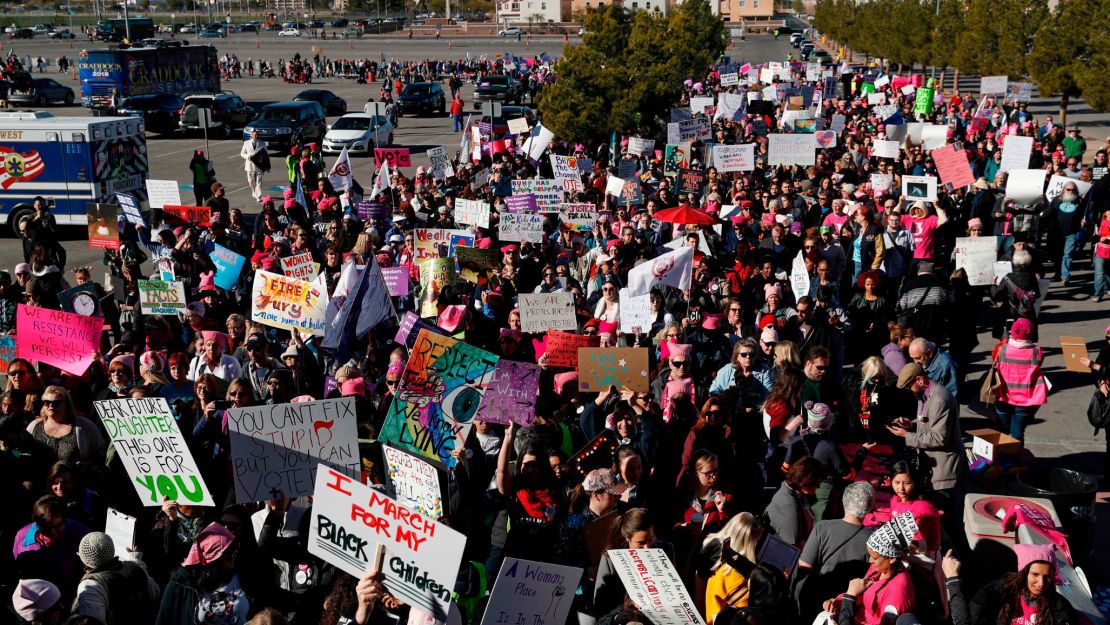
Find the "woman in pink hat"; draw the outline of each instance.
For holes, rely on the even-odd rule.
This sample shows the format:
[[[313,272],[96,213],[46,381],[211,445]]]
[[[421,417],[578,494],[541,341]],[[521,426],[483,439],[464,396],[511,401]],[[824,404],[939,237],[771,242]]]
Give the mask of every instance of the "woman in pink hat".
[[[1041,368],[1044,357],[1043,349],[1033,341],[1033,325],[1028,319],[1020,318],[1012,323],[1009,340],[997,347],[995,359],[1004,384],[999,394],[999,399],[995,406],[996,415],[1010,435],[1020,441],[1024,441],[1024,429],[1034,417],[1041,406],[1047,403],[1047,384]]]

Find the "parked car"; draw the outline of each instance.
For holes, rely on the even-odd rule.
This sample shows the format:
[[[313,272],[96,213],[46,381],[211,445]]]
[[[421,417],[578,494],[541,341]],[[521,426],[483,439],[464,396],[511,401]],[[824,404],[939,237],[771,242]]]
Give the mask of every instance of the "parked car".
[[[171,134],[178,130],[181,112],[185,105],[184,99],[178,95],[170,94],[145,94],[124,99],[117,111],[119,115],[138,116],[143,118],[146,129],[161,134]]]
[[[47,35],[54,31],[54,27],[50,25],[44,24],[37,24],[32,29],[36,35]]]
[[[524,88],[520,82],[507,75],[488,75],[480,79],[474,91],[474,108],[479,110],[484,102],[500,102],[505,104],[514,103],[518,104],[523,100]]]
[[[73,104],[75,97],[73,89],[59,83],[51,78],[33,78],[27,72],[14,72],[11,81],[12,85],[8,95],[8,101],[13,106],[27,106],[44,107],[51,103],[63,103],[68,106]]]
[[[49,38],[52,39],[66,40],[75,39],[75,34],[67,29],[60,29],[49,33]]]
[[[227,36],[225,28],[217,28],[215,29],[207,29],[202,31],[198,36],[200,38],[224,38]]]
[[[240,25],[240,32],[258,32],[260,29],[260,24],[253,22],[248,22]]]
[[[795,33],[790,35],[790,42],[793,47],[798,48],[802,42],[805,38],[803,34],[799,33]]]
[[[323,20],[319,19],[315,19],[309,22],[309,27],[318,29],[323,28],[325,24]]]
[[[182,26],[179,32],[183,34],[197,34],[197,29],[195,25],[186,25]]]
[[[259,113],[243,130],[243,141],[248,140],[253,131],[258,131],[261,139],[267,142],[269,147],[278,151],[288,151],[293,145],[301,145],[306,142],[322,140],[327,131],[326,117],[322,106],[316,102],[280,102],[265,106]]]
[[[345,18],[339,18],[331,22],[331,26],[337,28],[343,28],[348,26],[349,20]]]
[[[183,106],[179,114],[179,127],[187,134],[203,132],[199,109],[208,109],[211,113],[211,123],[209,127],[209,134],[221,135],[226,138],[232,137],[235,129],[242,128],[254,115],[254,110],[244,102],[240,96],[229,90],[217,93],[192,94],[185,97]]]
[[[484,126],[489,121],[492,125],[493,136],[501,136],[509,133],[509,120],[523,118],[528,121],[529,126],[534,126],[536,122],[536,117],[534,111],[527,106],[511,105],[502,106],[502,115],[489,120],[483,117],[479,122],[481,128],[485,130]]]
[[[522,30],[517,27],[511,27],[499,31],[499,36],[504,37],[516,37],[522,35]]]
[[[437,112],[441,114],[446,113],[446,98],[443,88],[439,83],[429,82],[418,82],[408,84],[397,99],[397,107],[398,115],[406,113],[430,113]]]
[[[319,103],[324,109],[327,115],[344,115],[347,111],[347,104],[346,100],[327,90],[313,89],[310,89],[299,92],[292,100],[297,102],[306,101]]]
[[[339,153],[346,147],[351,154],[371,154],[375,147],[387,147],[392,144],[394,127],[388,116],[360,113],[350,113],[339,118],[328,130],[323,140],[322,147],[324,153]]]
[[[343,38],[361,38],[363,35],[363,28],[356,26],[354,27],[350,27],[345,29],[342,34]]]
[[[29,28],[18,28],[8,36],[11,38],[14,39],[33,39],[35,35],[34,31]]]
[[[295,28],[288,28],[281,30],[278,34],[279,37],[300,37],[301,35],[300,31]]]

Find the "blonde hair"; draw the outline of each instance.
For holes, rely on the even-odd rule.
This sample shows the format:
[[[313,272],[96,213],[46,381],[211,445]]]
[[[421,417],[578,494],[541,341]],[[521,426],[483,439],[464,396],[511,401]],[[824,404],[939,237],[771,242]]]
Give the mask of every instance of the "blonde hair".
[[[774,351],[774,355],[777,360],[784,364],[790,364],[800,368],[802,365],[802,360],[799,352],[793,341],[779,341],[775,346]]]
[[[861,365],[861,372],[862,376],[861,383],[861,388],[865,385],[868,380],[878,377],[883,384],[893,384],[896,380],[896,376],[880,357],[876,356],[872,356],[865,359]]]
[[[715,544],[721,548],[726,540],[730,540],[730,548],[754,563],[757,561],[756,550],[763,535],[763,529],[757,518],[749,512],[741,512],[730,518],[721,530],[706,537],[704,545],[708,546]]]
[[[65,402],[68,421],[73,423],[78,415],[72,397],[67,389],[61,386],[54,385],[46,387],[41,396],[44,400],[47,395],[53,394],[57,398]],[[39,413],[39,420],[44,421],[48,420],[45,403]]]

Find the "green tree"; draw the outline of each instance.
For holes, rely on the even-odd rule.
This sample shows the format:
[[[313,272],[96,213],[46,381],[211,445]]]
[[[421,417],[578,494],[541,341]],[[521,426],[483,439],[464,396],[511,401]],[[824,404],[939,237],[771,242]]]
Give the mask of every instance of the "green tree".
[[[1070,0],[1059,5],[1056,11],[1037,31],[1032,51],[1027,62],[1030,72],[1042,95],[1060,94],[1059,115],[1060,123],[1065,125],[1069,100],[1084,96],[1084,76],[1091,66],[1097,52],[1105,46],[1108,34],[1104,26],[1100,29],[1097,23],[1100,12],[1104,15],[1103,0]]]
[[[963,16],[966,9],[964,0],[941,0],[939,4],[939,13],[934,17],[931,46],[931,63],[942,68],[939,86],[943,90],[946,70],[954,64],[960,33],[963,29]],[[953,91],[958,93],[958,69],[953,82]]]

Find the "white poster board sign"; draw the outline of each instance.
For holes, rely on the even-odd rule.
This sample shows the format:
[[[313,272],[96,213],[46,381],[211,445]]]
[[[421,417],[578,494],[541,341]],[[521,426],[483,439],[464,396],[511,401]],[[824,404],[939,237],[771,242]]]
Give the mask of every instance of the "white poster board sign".
[[[504,561],[496,579],[481,621],[481,625],[510,625],[518,623],[532,625],[561,625],[566,622],[583,570],[579,568],[507,557]]]
[[[792,262],[791,272],[789,277],[792,291],[796,299],[809,294],[810,286],[810,277],[806,268],[804,257],[804,252],[799,251],[797,255]]]
[[[544,217],[538,214],[522,213],[502,213],[499,228],[500,239],[507,241],[511,241],[541,243],[543,239],[543,227]]]
[[[148,195],[148,203],[151,208],[162,208],[167,205],[174,206],[178,206],[182,205],[178,184],[176,180],[163,180],[147,179],[146,184]]]
[[[204,506],[215,505],[196,463],[193,458],[166,399],[149,397],[99,401],[93,402],[97,413],[144,506],[161,507],[165,498],[184,504]]]
[[[900,147],[899,141],[883,140],[873,140],[873,156],[881,158],[890,158],[894,159],[898,158]]]
[[[578,328],[574,305],[574,297],[572,293],[564,291],[552,293],[524,293],[519,295],[519,304],[521,319],[521,331],[528,333],[545,333],[549,329],[576,331]]]
[[[1029,137],[1017,135],[1007,135],[1003,144],[1002,157],[999,167],[1000,171],[1008,172],[1013,170],[1028,169],[1034,141],[1034,137]]]
[[[442,493],[438,470],[433,465],[414,455],[384,444],[382,448],[386,464],[386,474],[392,495],[403,505],[429,518],[437,519],[443,516]]]
[[[995,266],[997,255],[997,240],[992,236],[986,237],[957,237],[954,253],[956,269],[964,268],[971,286],[984,286],[992,284],[995,276]]]
[[[740,144],[738,145],[713,145],[711,153],[712,157],[712,164],[721,173],[745,171],[753,171],[755,167],[755,144]]]
[[[816,138],[813,134],[768,134],[769,146],[768,165],[772,166],[779,165],[798,165],[807,166],[815,164]]]
[[[619,324],[621,333],[647,333],[651,329],[656,317],[651,313],[650,294],[634,296],[629,293],[627,288],[621,288],[619,295],[620,306],[619,311]]]
[[[384,547],[384,557],[379,568],[383,583],[390,594],[434,617],[438,621],[445,623],[466,539],[464,535],[399,503],[394,499],[324,465],[320,465],[314,495],[308,551],[356,578],[379,565],[375,556],[379,546]]]
[[[905,200],[911,201],[921,200],[931,202],[936,201],[937,195],[937,187],[938,179],[933,176],[902,176],[902,195]]]
[[[980,79],[980,87],[979,91],[981,96],[986,95],[999,95],[1007,93],[1008,81],[1008,76],[982,76]]]
[[[1054,200],[1062,191],[1066,183],[1070,182],[1074,183],[1081,199],[1085,197],[1092,187],[1092,183],[1057,175],[1053,175],[1049,180],[1048,186],[1046,188],[1044,194],[1048,201]]]
[[[1042,196],[1045,184],[1046,171],[1034,169],[1019,169],[1008,172],[1005,197],[1020,203],[1032,203]]]
[[[483,228],[488,228],[491,208],[489,203],[478,200],[470,200],[459,198],[454,201],[455,219],[457,223],[462,224],[471,225]]]
[[[689,595],[679,575],[663,549],[634,549],[630,550],[611,550],[607,552],[629,596],[636,605],[654,625],[705,625],[695,604]]]

